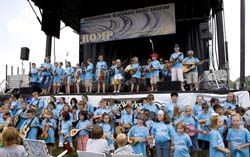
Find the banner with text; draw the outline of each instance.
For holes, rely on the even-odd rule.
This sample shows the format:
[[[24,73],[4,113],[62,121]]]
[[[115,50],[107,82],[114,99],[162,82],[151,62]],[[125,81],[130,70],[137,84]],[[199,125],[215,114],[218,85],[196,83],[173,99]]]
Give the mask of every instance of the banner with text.
[[[80,22],[80,44],[95,43],[116,40],[135,38],[142,37],[161,35],[170,34],[176,33],[175,12],[175,3],[171,3],[167,4],[136,9],[134,10],[129,10],[118,12],[101,15],[87,18],[82,18]]]

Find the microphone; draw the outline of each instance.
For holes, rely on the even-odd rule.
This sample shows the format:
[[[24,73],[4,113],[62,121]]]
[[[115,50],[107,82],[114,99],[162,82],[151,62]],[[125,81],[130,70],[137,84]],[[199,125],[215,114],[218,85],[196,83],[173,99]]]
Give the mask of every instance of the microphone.
[[[154,53],[154,45],[152,39],[151,41],[151,37],[149,40],[151,44],[152,48],[152,52]]]
[[[150,43],[153,43],[151,39],[152,38],[149,39]]]

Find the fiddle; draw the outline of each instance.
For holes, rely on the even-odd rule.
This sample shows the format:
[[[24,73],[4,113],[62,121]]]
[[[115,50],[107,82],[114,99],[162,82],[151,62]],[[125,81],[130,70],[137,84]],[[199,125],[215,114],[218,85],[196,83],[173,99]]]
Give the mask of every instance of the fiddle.
[[[105,80],[106,79],[105,70],[103,69],[101,69],[101,73],[100,78],[101,80]]]
[[[49,127],[50,126],[46,125],[42,127],[42,131],[43,131],[41,135],[42,140],[43,139],[47,139],[48,137],[48,133]]]

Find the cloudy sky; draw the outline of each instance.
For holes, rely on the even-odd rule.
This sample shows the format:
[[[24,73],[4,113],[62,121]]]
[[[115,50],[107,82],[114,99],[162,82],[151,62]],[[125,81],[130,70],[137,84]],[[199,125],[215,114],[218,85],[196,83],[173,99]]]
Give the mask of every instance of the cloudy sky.
[[[9,0],[1,0],[0,11],[0,43],[1,41],[0,50],[0,82],[4,79],[5,75],[5,64],[12,65],[15,67],[21,67],[20,54],[20,47],[30,47],[30,61],[35,62],[40,64],[44,58],[45,52],[45,42],[46,38],[45,34],[41,31],[41,27],[31,9],[27,1],[23,0],[11,0],[11,4]],[[229,51],[230,67],[231,79],[234,80],[240,76],[240,1],[230,0],[224,0],[225,15],[226,29],[226,38],[229,44]],[[73,64],[77,63],[79,57],[78,56],[79,47],[78,40],[78,35],[72,32],[74,31],[68,27],[61,30],[60,40],[56,40],[56,61],[64,61],[66,57],[67,52],[69,52],[69,56],[68,58]],[[248,30],[250,27],[250,18],[246,18],[246,54],[246,58],[250,58],[250,44],[248,44],[250,41],[250,31]],[[246,0],[246,17],[250,17],[250,2]],[[249,68],[246,68],[246,75],[250,75],[250,71]],[[23,66],[28,67],[28,61],[25,61]],[[246,62],[246,67],[250,67],[250,62]],[[61,27],[64,25],[62,23]],[[53,57],[53,51],[52,54]]]

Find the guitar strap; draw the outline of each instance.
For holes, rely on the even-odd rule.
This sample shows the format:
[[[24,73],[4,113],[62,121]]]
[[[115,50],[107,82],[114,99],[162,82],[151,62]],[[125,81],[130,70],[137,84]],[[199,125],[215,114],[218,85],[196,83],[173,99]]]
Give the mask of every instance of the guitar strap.
[[[30,127],[32,123],[35,118],[36,117],[33,117],[27,126],[28,129]],[[27,136],[31,130],[31,127],[27,133],[26,138]]]

